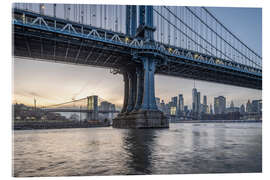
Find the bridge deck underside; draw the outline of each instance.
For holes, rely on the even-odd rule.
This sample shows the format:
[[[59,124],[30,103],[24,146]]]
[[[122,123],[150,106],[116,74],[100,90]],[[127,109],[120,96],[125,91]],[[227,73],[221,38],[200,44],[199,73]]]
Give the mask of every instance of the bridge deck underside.
[[[261,78],[254,75],[247,74],[236,72],[238,71],[229,70],[225,68],[220,68],[212,67],[208,65],[207,66],[203,64],[192,64],[183,62],[186,60],[182,60],[180,63],[178,59],[174,61],[168,61],[168,62],[167,66],[158,66],[157,69],[158,74],[166,75],[170,76],[181,77],[189,79],[192,79],[206,81],[219,83],[243,87],[257,89],[261,89],[262,87],[262,83]]]
[[[70,36],[59,33],[54,33],[42,30],[35,29],[14,25],[13,39],[14,47],[13,54],[18,57],[57,62],[101,67],[110,68],[118,68],[132,66],[136,66],[141,63],[137,61],[132,61],[132,53],[137,51],[129,47],[106,43],[96,40],[92,40]],[[204,63],[191,61],[187,59],[182,59],[175,57],[166,56],[167,63],[157,63],[156,73],[165,75],[188,78],[214,82],[250,88],[257,89],[262,89],[262,78],[253,74],[232,70],[228,68],[211,65]]]
[[[15,26],[14,29],[14,55],[18,57],[26,58],[49,61],[74,64],[85,65],[97,66],[101,67],[114,68],[124,67],[130,65],[134,65],[135,62],[128,60],[131,59],[131,54],[128,49],[121,46],[115,46],[97,41],[93,41],[81,38],[75,38],[70,36],[38,30]]]

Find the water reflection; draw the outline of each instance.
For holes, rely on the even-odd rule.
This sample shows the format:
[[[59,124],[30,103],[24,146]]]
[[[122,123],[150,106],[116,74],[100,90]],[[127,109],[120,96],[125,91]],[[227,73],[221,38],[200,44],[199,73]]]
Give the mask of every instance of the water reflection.
[[[224,172],[228,173],[251,172],[261,172],[262,168],[262,139],[261,124],[256,123],[238,124],[171,124],[169,129],[163,130],[159,129],[155,130],[151,129],[133,130],[105,128],[74,129],[46,130],[14,131],[14,153],[13,160],[14,176],[22,177],[29,176],[42,176],[111,175],[140,174],[171,174],[194,173],[213,173]]]
[[[126,164],[125,164],[128,168],[128,173],[126,174],[149,174],[151,173],[153,149],[155,148],[156,131],[154,130],[144,129],[140,129],[138,130],[128,130],[128,133],[123,138],[123,149],[125,150],[129,157],[130,158],[126,159]]]

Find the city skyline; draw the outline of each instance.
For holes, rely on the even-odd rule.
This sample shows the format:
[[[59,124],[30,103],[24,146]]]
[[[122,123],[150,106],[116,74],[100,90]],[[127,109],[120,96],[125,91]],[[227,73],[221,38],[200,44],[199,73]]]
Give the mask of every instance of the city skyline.
[[[69,65],[54,63],[55,66],[51,67],[51,63],[28,60],[24,60],[25,62],[15,60],[14,65],[14,76],[18,76],[18,82],[14,81],[14,86],[21,87],[27,86],[32,88],[26,89],[14,88],[14,102],[24,103],[29,105],[33,104],[35,97],[37,101],[37,106],[56,104],[72,100],[72,98],[80,99],[92,95],[97,95],[118,106],[122,106],[123,98],[123,82],[122,75],[112,75],[108,69],[96,68],[93,67]],[[245,88],[201,81],[195,80],[195,88],[201,93],[201,102],[204,95],[206,95],[208,104],[214,104],[214,97],[219,96],[225,96],[229,103],[232,99],[236,106],[240,106],[250,100],[257,99],[261,99],[261,91]],[[192,90],[194,86],[194,80],[156,75],[155,82],[156,80],[156,96],[168,103],[173,96],[177,96],[182,93],[185,100],[185,105],[187,105],[190,109],[192,105]],[[67,81],[74,76],[93,75],[97,74],[103,72],[104,77],[85,78],[85,81],[81,80],[76,81],[74,85]],[[43,83],[37,88],[33,82],[46,82],[46,79],[50,79],[54,77],[56,82],[51,82],[48,84],[52,85],[51,89],[54,89],[52,95],[46,96],[48,85]],[[44,68],[43,71],[36,72],[36,69],[30,69],[29,63],[35,66],[40,66],[41,63]],[[18,75],[23,73],[28,80],[27,84],[22,83],[25,79],[21,81],[22,77]],[[166,82],[169,84],[174,84],[173,88],[165,87],[161,82]],[[215,91],[209,94],[209,86],[215,86]],[[68,73],[63,74],[56,70],[58,69],[65,69]],[[238,90],[243,95],[241,96],[233,93]],[[39,73],[40,77],[32,76],[32,73]],[[51,68],[51,73],[47,74],[47,67]],[[62,91],[62,90],[68,91],[64,97]],[[16,70],[16,66],[20,66],[20,69]],[[58,81],[65,82],[60,85]],[[102,82],[110,83],[108,84],[102,84]],[[107,85],[111,88],[105,89]],[[182,87],[182,83],[186,85]],[[22,72],[22,69],[27,70]],[[177,82],[183,82],[178,84]]]
[[[97,94],[103,98],[119,106],[123,104],[123,79],[121,75],[114,75],[110,74],[109,69],[105,69],[92,67],[62,64],[24,60],[15,58],[13,67],[14,79],[14,93],[13,100],[27,104],[33,104],[34,96],[37,100],[37,106],[64,102],[76,98],[80,98]],[[209,8],[217,17],[222,19],[225,24],[232,32],[236,32],[239,37],[251,47],[261,54],[261,9],[257,8]],[[196,87],[201,93],[201,97],[207,95],[209,104],[213,104],[213,100],[215,96],[222,95],[226,97],[229,101],[234,100],[235,105],[239,106],[244,103],[249,99],[261,99],[262,91],[238,87],[199,81],[196,80]],[[185,103],[191,107],[192,100],[191,91],[193,87],[194,81],[185,79],[156,75],[156,91],[155,95],[168,102],[173,95],[183,94],[185,98]],[[244,20],[249,17],[249,21]]]
[[[262,99],[249,99],[241,104],[237,105],[234,105],[234,100],[232,99],[230,100],[222,95],[219,95],[213,98],[213,102],[209,102],[208,96],[206,95],[201,96],[200,90],[199,92],[198,89],[194,88],[192,90],[192,94],[193,96],[193,91],[197,93],[194,94],[197,94],[194,99],[192,103],[197,103],[196,105],[194,104],[194,107],[191,105],[185,103],[185,96],[182,94],[177,95],[179,96],[172,96],[170,101],[166,102],[162,98],[158,97],[156,97],[156,102],[158,102],[159,106],[162,102],[166,105],[172,106],[174,107],[175,106],[178,110],[183,111],[185,106],[187,106],[189,111],[190,110],[194,111],[205,112],[203,113],[207,112],[207,108],[209,114],[213,105],[214,107],[216,103],[216,99],[225,98],[225,100],[223,112],[224,112],[226,108],[238,108],[240,109],[243,105],[246,111],[247,108],[248,110],[248,104],[254,101],[262,101]],[[179,99],[180,97],[181,99],[181,100]],[[199,93],[199,97],[198,95]]]

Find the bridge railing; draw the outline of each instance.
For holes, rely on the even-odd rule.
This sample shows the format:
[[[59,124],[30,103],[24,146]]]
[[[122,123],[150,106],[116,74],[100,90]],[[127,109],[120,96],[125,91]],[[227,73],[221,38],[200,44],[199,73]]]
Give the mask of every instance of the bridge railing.
[[[138,48],[143,47],[144,43],[141,39],[132,37],[128,35],[122,33],[111,31],[104,29],[94,27],[89,25],[81,24],[63,19],[58,18],[39,14],[26,10],[19,9],[13,8],[13,24],[28,26],[32,28],[44,29],[44,30],[58,33],[70,35],[88,39],[95,40],[99,40],[104,42],[116,44],[120,45],[134,48]]]
[[[122,5],[107,5],[85,4],[61,4],[27,3],[14,3],[13,8],[20,9],[52,17],[63,19],[77,23],[81,24],[88,25],[99,28],[105,29],[116,32],[123,33],[125,32],[125,20],[126,22],[125,16],[126,6]]]

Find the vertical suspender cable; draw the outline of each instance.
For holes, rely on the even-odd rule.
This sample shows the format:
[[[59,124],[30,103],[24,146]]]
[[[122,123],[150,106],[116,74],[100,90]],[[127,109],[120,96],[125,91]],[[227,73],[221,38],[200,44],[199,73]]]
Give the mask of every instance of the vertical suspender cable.
[[[168,36],[168,41],[167,41],[170,46],[170,37],[171,39],[170,34],[171,36],[170,31],[170,24],[168,22],[168,30],[167,28]],[[170,13],[168,13],[168,19],[170,22]]]
[[[122,7],[124,6],[120,5],[119,8],[119,20],[120,32],[122,32]]]
[[[107,5],[104,5],[104,27],[106,30],[107,26]]]
[[[100,27],[103,28],[103,6],[105,5],[99,5],[100,9]]]

